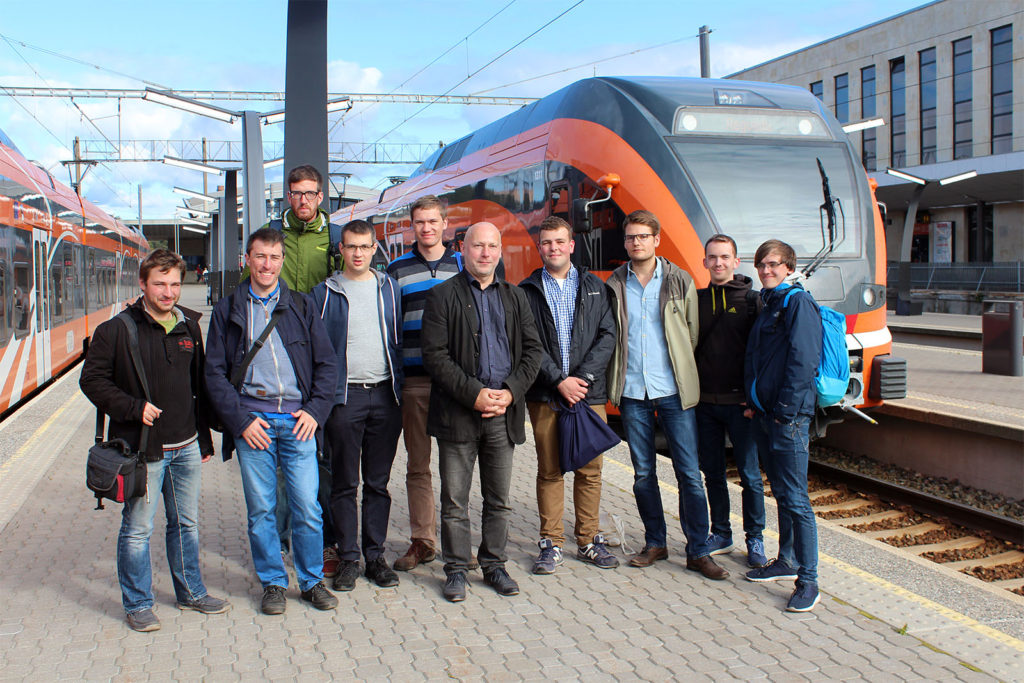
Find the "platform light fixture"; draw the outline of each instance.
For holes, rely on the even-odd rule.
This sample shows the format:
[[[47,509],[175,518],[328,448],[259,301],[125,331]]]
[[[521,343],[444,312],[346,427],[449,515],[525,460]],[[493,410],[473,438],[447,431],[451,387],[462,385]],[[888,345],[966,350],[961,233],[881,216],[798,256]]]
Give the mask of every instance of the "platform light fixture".
[[[843,131],[846,133],[850,133],[873,128],[884,126],[885,122],[883,118],[873,118],[847,124],[842,126]]]
[[[278,158],[269,160],[264,162],[263,167],[267,169],[278,166],[283,165],[284,161],[284,157],[280,157]]]
[[[205,230],[194,228],[184,225],[179,227],[183,230],[204,235],[210,234]]]
[[[200,216],[207,219],[212,217],[213,213],[208,211],[193,208],[186,206],[180,207],[175,207],[176,211],[182,214],[192,214],[186,217],[191,217]]]
[[[329,114],[338,111],[349,111],[353,107],[351,100],[348,96],[344,96],[327,101],[326,110]],[[284,121],[286,117],[286,113],[285,109],[280,109],[261,114],[264,125],[270,125],[280,123]]]
[[[239,116],[239,112],[237,112],[176,95],[169,92],[153,89],[147,87],[143,95],[143,99],[150,101],[219,120],[228,123],[233,123]]]
[[[213,202],[217,201],[217,197],[212,196],[183,188],[173,186],[172,191],[192,198],[199,199],[205,202]]]
[[[203,163],[187,160],[171,156],[164,156],[162,161],[166,164],[175,166],[191,170],[194,170],[209,174],[215,174],[219,175],[223,173],[222,169]]]
[[[886,169],[886,173],[894,177],[898,178],[924,186],[928,181],[928,180],[903,172],[890,167]]]
[[[205,222],[186,217],[182,217],[178,216],[177,221],[180,223],[184,223],[193,225],[197,225],[206,227],[207,223]]]
[[[974,170],[973,170],[938,180],[939,184],[943,186],[972,178],[977,177],[978,173]]]

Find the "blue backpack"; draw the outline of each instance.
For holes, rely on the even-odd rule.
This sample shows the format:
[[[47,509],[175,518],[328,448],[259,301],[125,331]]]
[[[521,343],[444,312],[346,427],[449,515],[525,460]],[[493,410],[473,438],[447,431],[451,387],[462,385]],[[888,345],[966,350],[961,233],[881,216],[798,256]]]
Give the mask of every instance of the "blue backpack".
[[[846,340],[846,325],[845,316],[832,308],[818,304],[822,325],[822,351],[815,379],[815,384],[818,406],[825,407],[838,404],[845,395],[850,381],[849,355]],[[794,288],[786,294],[783,303],[784,308],[794,292],[801,291]]]

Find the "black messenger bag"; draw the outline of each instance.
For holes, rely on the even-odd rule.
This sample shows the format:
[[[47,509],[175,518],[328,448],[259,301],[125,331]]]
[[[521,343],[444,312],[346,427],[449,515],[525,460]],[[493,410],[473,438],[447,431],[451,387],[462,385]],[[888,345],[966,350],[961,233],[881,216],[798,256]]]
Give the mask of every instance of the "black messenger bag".
[[[142,427],[138,452],[133,452],[130,446],[124,439],[117,438],[104,442],[104,413],[97,408],[95,444],[89,450],[87,460],[87,487],[94,493],[97,503],[95,510],[104,509],[102,502],[104,498],[121,503],[147,494],[147,467],[141,456],[146,452],[149,430],[147,424]],[[139,349],[137,326],[126,310],[116,316],[127,327],[130,354],[137,374],[140,380],[147,402],[151,402],[148,384]]]

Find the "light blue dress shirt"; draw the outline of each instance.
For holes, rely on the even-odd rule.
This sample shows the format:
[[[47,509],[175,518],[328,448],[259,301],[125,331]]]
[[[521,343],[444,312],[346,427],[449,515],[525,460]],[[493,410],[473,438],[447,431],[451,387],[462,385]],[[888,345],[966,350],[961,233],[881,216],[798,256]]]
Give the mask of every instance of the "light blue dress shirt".
[[[623,393],[623,397],[640,400],[645,398],[655,399],[674,395],[678,393],[665,336],[659,300],[662,283],[662,262],[658,259],[653,277],[644,288],[632,270],[632,263],[627,266],[625,294],[628,317],[627,364]]]

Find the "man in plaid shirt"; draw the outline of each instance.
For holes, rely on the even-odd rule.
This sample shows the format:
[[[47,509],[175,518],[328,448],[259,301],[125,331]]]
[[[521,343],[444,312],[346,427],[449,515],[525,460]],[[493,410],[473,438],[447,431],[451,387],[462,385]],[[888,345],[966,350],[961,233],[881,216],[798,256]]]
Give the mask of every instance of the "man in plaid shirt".
[[[540,373],[527,395],[527,406],[534,432],[538,459],[537,491],[540,520],[540,553],[533,567],[533,574],[552,574],[562,561],[564,496],[563,475],[560,468],[557,414],[548,404],[553,399],[572,405],[583,400],[604,418],[607,395],[605,373],[615,345],[616,329],[605,284],[593,274],[576,268],[570,260],[575,246],[569,223],[553,215],[542,222],[539,231],[539,251],[544,267],[536,270],[520,285],[527,295],[544,349]],[[615,568],[619,562],[608,550],[599,529],[599,512],[603,458],[599,456],[574,473],[575,537],[578,547],[577,558],[601,568]]]

